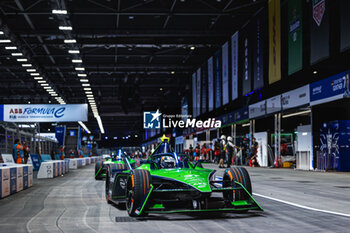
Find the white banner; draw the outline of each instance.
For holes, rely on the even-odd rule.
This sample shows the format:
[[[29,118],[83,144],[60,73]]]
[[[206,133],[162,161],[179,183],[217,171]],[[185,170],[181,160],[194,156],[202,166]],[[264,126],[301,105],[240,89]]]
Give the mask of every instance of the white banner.
[[[234,100],[238,98],[238,31],[232,36],[231,41],[231,49],[232,55],[231,53],[232,59],[231,58],[232,63],[231,67],[232,69],[232,100]]]
[[[200,112],[201,108],[200,106],[201,102],[201,70],[199,67],[197,70],[197,90],[196,92],[197,96],[196,105],[196,109],[197,115],[195,116],[199,116],[201,111]]]
[[[192,111],[193,117],[196,117],[197,111],[196,112],[197,102],[196,104],[197,100],[197,96],[196,89],[197,91],[196,84],[197,86],[196,77],[196,73],[193,73],[192,78],[192,103],[193,113]]]
[[[213,82],[214,84],[213,69],[213,57],[210,57],[208,60],[208,99],[209,111],[212,111],[214,108],[214,89]]]
[[[251,105],[249,105],[249,117],[250,119],[262,116],[266,114],[266,102],[265,100]]]
[[[222,91],[223,101],[223,105],[228,104],[229,100],[229,74],[228,65],[229,61],[228,56],[228,49],[229,45],[227,41],[222,47]]]
[[[44,105],[38,104],[29,104],[27,105],[4,105],[4,121],[11,122],[67,122],[88,121],[88,104],[65,104],[67,105],[51,104]]]
[[[266,100],[266,113],[268,114],[276,112],[281,111],[281,95],[280,95],[273,97]]]
[[[305,85],[305,86],[299,88],[282,94],[281,103],[282,101],[282,109],[288,109],[293,108],[304,105],[309,104],[310,100],[310,96],[309,85]]]

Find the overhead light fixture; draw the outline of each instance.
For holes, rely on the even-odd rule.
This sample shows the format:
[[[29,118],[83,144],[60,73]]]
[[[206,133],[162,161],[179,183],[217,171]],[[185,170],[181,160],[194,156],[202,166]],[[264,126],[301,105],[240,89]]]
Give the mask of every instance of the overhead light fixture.
[[[247,124],[242,124],[242,127],[246,127],[250,126],[250,123],[245,123]]]
[[[175,71],[171,71],[171,74],[175,74]]]
[[[90,91],[85,91],[86,94],[94,94]]]
[[[58,94],[51,94],[51,96],[58,96]]]
[[[52,89],[48,89],[45,91],[49,92],[51,92],[55,91],[51,88]]]
[[[66,39],[65,38],[64,43],[76,43],[76,40],[74,39]]]
[[[1,38],[0,43],[11,43],[11,40],[6,39],[2,39]]]
[[[100,117],[101,116],[97,116],[96,118],[101,132],[101,134],[104,134],[105,132],[103,126],[102,121]]]
[[[78,122],[83,129],[89,134],[91,134],[91,133],[84,123],[82,121],[78,121]]]
[[[160,88],[160,91],[164,90],[162,89],[164,88]]]
[[[88,83],[83,83],[82,86],[85,87],[89,87],[91,85]]]
[[[78,54],[81,52],[78,50],[68,50],[68,53],[73,54]]]
[[[54,9],[56,10],[52,10],[52,14],[65,14],[63,15],[67,14],[67,10],[60,10]]]
[[[43,86],[49,86],[49,84],[45,83],[43,83],[39,85]]]
[[[46,81],[44,80],[40,81],[37,82],[39,83],[46,83]]]
[[[283,115],[282,118],[286,118],[299,115],[307,114],[311,112],[311,110],[307,110],[299,112]]]
[[[23,56],[23,54],[21,53],[11,53],[12,56]]]
[[[315,70],[314,69],[313,74],[317,74],[318,72],[319,71]]]
[[[191,46],[190,49],[191,50],[195,50],[195,46]]]
[[[40,76],[40,74],[38,73],[30,73],[31,76]]]
[[[80,82],[88,82],[90,80],[86,79],[80,79]]]
[[[32,64],[22,64],[22,67],[32,67]]]
[[[34,80],[42,80],[44,78],[42,77],[34,77]]]
[[[50,89],[52,87],[48,86],[45,86],[42,88],[46,89]]]
[[[91,91],[91,88],[84,88],[84,91]]]
[[[86,77],[88,75],[86,74],[78,74],[78,77]]]
[[[72,62],[75,63],[82,63],[82,60],[80,59],[73,59]]]
[[[6,46],[5,49],[8,50],[15,50],[18,48],[15,46]]]
[[[85,71],[85,68],[81,67],[75,67],[75,70],[78,71]]]
[[[27,62],[28,60],[24,58],[20,58],[16,60],[19,62]]]
[[[26,69],[27,72],[31,73],[32,72],[36,72],[36,69]]]
[[[0,31],[0,35],[3,35],[5,33],[2,31]]]
[[[59,26],[59,30],[72,30],[72,27],[70,26]]]
[[[85,95],[88,97],[93,97],[93,95],[89,94],[90,95]]]

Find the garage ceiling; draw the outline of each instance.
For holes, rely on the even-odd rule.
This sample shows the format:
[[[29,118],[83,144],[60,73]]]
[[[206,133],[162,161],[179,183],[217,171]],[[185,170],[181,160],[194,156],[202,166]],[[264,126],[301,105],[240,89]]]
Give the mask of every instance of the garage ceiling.
[[[94,134],[101,131],[96,119],[99,115],[108,136],[121,136],[138,133],[142,130],[142,111],[159,108],[165,111],[172,109],[179,110],[181,97],[189,93],[191,73],[218,49],[229,38],[232,33],[246,23],[253,14],[265,4],[266,0],[257,1],[234,0],[53,0],[10,0],[0,2],[0,30],[4,32],[0,39],[10,38],[12,44],[0,44],[0,67],[1,87],[0,103],[57,103],[55,96],[51,96],[31,76],[17,59],[10,54],[15,52],[4,48],[8,46],[16,46],[18,51],[35,67],[63,101],[67,103],[89,103],[80,79],[88,79],[93,96],[92,103],[96,103],[96,109],[93,114],[89,106],[89,121],[85,124]],[[73,30],[59,30],[59,26],[71,26]],[[52,10],[63,10],[63,14],[53,14]],[[76,40],[76,43],[63,43],[66,39]],[[81,59],[83,63],[72,63],[72,59]],[[86,71],[76,71],[75,67],[84,67]],[[70,54],[68,50],[79,51],[79,54]],[[86,74],[88,77],[78,77],[78,74]]]

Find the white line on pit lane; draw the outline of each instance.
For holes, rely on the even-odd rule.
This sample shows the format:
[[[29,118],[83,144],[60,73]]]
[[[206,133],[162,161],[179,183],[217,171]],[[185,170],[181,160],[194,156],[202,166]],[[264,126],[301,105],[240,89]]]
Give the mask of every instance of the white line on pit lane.
[[[253,195],[268,199],[279,202],[290,205],[301,208],[314,211],[330,214],[337,215],[345,217],[350,217],[350,214],[347,214],[336,212],[325,210],[309,207],[287,201],[282,200],[275,198],[274,198],[260,194],[256,193],[253,193]]]
[[[330,214],[337,215],[345,217],[350,217],[350,214],[347,214],[336,212],[325,210],[309,207],[287,201],[286,201],[271,197],[256,193],[253,193],[253,195],[268,199],[279,202],[290,205],[301,208],[314,211]],[[218,176],[216,176],[217,181],[218,180],[222,180],[222,177]]]

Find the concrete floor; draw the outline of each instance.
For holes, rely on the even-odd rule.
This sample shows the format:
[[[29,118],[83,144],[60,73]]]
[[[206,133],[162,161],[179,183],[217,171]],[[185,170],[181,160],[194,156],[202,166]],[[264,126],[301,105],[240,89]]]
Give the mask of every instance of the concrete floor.
[[[120,210],[106,203],[104,196],[104,181],[95,181],[93,177],[94,167],[91,165],[82,169],[72,171],[63,177],[47,180],[35,180],[32,188],[0,200],[0,232],[82,232],[86,233],[93,232],[185,232],[305,232],[350,232],[350,218],[318,211],[305,209],[258,196],[254,196],[266,211],[262,212],[241,214],[210,214],[199,217],[184,215],[156,215],[138,220],[127,216],[126,210]],[[350,174],[340,174],[304,172],[281,169],[248,168],[253,184],[253,193],[327,211],[334,211],[350,215]],[[205,165],[212,168],[217,167],[213,165]],[[219,169],[218,174],[222,173],[223,169]]]

